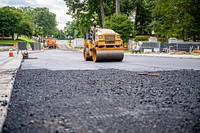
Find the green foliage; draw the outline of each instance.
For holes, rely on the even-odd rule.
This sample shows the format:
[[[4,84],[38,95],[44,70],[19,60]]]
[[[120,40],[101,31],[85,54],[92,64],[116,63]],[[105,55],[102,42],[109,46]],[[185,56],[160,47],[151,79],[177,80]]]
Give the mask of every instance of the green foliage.
[[[27,42],[35,42],[35,40],[25,37],[19,37],[19,40]]]
[[[35,26],[36,28],[34,21],[35,19],[33,11],[33,8],[29,7],[20,7],[19,9],[23,10],[22,11],[23,19],[21,23],[19,28],[19,32],[17,32],[21,35],[25,35],[30,36],[34,34],[35,34],[36,29]]]
[[[50,9],[44,8],[36,8],[24,7],[16,8],[7,6],[5,7],[0,8],[0,32],[2,36],[2,39],[4,39],[4,35],[12,35],[13,40],[14,38],[14,33],[18,33],[19,35],[23,35],[30,36],[34,34],[36,35],[45,36],[53,35],[56,36],[58,32],[58,29],[56,28],[57,24],[56,19],[56,15],[53,13],[48,10]]]
[[[153,30],[154,30],[157,36],[161,37],[168,38],[172,36],[179,38],[181,38],[185,40],[193,38],[193,40],[200,39],[200,5],[198,0],[175,0],[177,1],[171,0],[120,0],[121,13],[130,16],[134,16],[133,13],[135,13],[135,20],[134,31],[138,35],[142,34],[143,35],[150,35]],[[72,15],[76,22],[76,29],[78,29],[78,36],[83,36],[83,28],[86,27],[89,29],[91,25],[93,20],[96,20],[101,27],[102,25],[102,21],[100,7],[100,0],[64,0],[69,10],[68,14]],[[103,0],[104,9],[105,15],[108,18],[115,13],[115,0]]]
[[[4,39],[4,34],[8,34],[7,33],[11,34],[14,39],[14,33],[18,31],[17,30],[19,26],[22,19],[22,15],[21,10],[17,9],[13,7],[5,6],[7,7],[4,7],[0,8],[0,31],[2,34],[2,39]]]
[[[86,28],[88,33],[93,21],[96,20],[98,25],[102,27],[103,26],[102,21],[100,7],[100,0],[83,0],[82,2],[79,0],[64,0],[68,8],[69,8],[68,13],[70,15],[75,19],[76,23],[76,28],[72,28],[79,34],[75,35],[78,37],[83,37],[83,29]],[[109,16],[113,15],[114,12],[115,14],[115,0],[103,0],[104,4],[104,8],[105,16],[109,17]],[[134,3],[131,1],[133,0],[121,0],[121,7],[123,14],[130,15],[133,10],[134,6],[135,5],[129,3]],[[65,33],[69,35],[71,33]],[[68,24],[65,26],[68,27]]]
[[[133,34],[133,24],[130,19],[126,16],[121,14],[119,15],[114,14],[111,16],[106,18],[105,24],[107,28],[109,28],[115,31],[120,34],[121,37],[126,44],[129,38],[130,34]]]
[[[20,40],[8,40],[4,39],[6,40],[0,40],[0,45],[4,45],[4,44],[8,45],[9,43],[9,45],[13,44],[17,44]]]
[[[68,37],[70,34],[73,38],[76,37],[83,37],[83,29],[86,28],[88,32],[91,26],[93,21],[96,20],[99,26],[100,24],[101,26],[101,17],[100,11],[99,0],[85,0],[82,2],[79,1],[81,0],[63,0],[65,1],[68,8],[69,8],[68,13],[70,15],[75,19],[74,22],[70,23],[71,24],[67,23],[65,28],[64,30]],[[73,30],[75,31],[72,31]]]
[[[153,16],[156,17],[156,31],[158,35],[163,36],[169,37],[173,36],[179,38],[181,38],[185,40],[188,38],[193,38],[195,41],[195,38],[200,38],[200,14],[199,9],[200,11],[200,5],[198,1],[196,0],[175,0],[177,1],[171,0],[156,0],[156,5],[153,11]]]
[[[33,27],[31,26],[31,22],[29,21],[22,21],[20,24],[19,28],[18,29],[18,33],[22,35],[23,35],[23,34],[28,36],[29,38],[33,33]]]
[[[68,39],[68,35],[67,37],[63,30],[59,30],[57,35],[57,39],[61,40],[65,40]]]
[[[78,35],[78,26],[77,21],[74,20],[74,21],[67,23],[66,27],[64,28],[64,32],[68,39],[76,38]]]
[[[137,42],[140,41],[148,41],[148,40],[150,36],[136,36],[134,40]]]
[[[0,45],[4,45],[4,44],[8,45],[8,44],[12,45],[15,44],[19,44],[17,43],[22,41],[29,42],[36,42],[34,40],[24,37],[20,37],[19,39],[15,40],[10,40],[4,39],[6,40],[0,40]]]
[[[121,13],[124,14],[128,16],[132,14],[135,8],[135,0],[120,0],[120,5]],[[115,0],[104,0],[105,15],[108,16],[114,15],[112,14],[115,13],[116,9],[114,8],[116,8],[115,3],[116,5]]]
[[[159,41],[162,43],[164,42],[168,42],[168,39],[167,38],[163,38],[159,37],[158,40]]]
[[[153,9],[155,4],[154,1],[155,0],[134,0],[135,6],[135,11],[136,15],[135,20],[135,29],[138,35],[139,34],[151,34],[152,29],[153,31],[153,26],[152,21],[153,19],[151,14],[152,10]]]
[[[33,12],[35,12],[35,21],[34,21],[36,25],[36,29],[37,27],[38,31],[37,30],[38,34],[39,34],[43,36],[48,36],[54,34],[56,32],[56,28],[55,28],[57,24],[56,19],[56,15],[53,13],[48,11],[50,10],[47,8],[35,8]]]
[[[122,13],[129,16],[130,14],[131,16],[135,8],[135,0],[120,0],[121,6],[120,4],[121,12]],[[114,6],[115,8],[115,5]]]

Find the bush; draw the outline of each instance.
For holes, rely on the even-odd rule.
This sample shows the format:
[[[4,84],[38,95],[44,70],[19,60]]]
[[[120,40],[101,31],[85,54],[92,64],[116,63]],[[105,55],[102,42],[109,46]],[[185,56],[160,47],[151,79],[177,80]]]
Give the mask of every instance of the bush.
[[[164,42],[168,42],[168,39],[166,38],[158,38],[158,42],[159,40],[162,44]]]
[[[133,24],[130,19],[126,16],[121,14],[120,15],[114,14],[111,16],[106,18],[105,23],[105,25],[106,27],[111,29],[120,34],[121,38],[122,38],[123,42],[127,43],[127,42],[129,38],[130,34],[131,34],[135,33],[133,31]]]
[[[136,42],[141,41],[148,41],[148,40],[150,36],[136,36],[135,39]]]

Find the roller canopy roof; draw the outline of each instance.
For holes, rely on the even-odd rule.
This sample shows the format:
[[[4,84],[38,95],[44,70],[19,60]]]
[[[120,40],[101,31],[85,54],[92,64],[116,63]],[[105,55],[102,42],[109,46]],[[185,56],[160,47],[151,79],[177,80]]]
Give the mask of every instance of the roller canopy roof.
[[[113,34],[120,35],[114,31],[110,29],[97,29],[96,35],[97,33],[97,35],[108,34]]]

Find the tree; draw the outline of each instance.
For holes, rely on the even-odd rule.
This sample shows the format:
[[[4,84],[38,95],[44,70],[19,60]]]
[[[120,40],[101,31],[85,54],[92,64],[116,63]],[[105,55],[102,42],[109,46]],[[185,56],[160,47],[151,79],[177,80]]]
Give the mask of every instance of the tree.
[[[85,0],[81,2],[80,0],[64,0],[66,4],[69,9],[67,13],[68,14],[72,15],[76,22],[76,26],[77,32],[76,36],[79,37],[83,36],[83,29],[86,28],[88,32],[91,26],[93,21],[96,20],[98,24],[103,26],[103,22],[102,19],[104,19],[104,16],[100,17],[98,16],[101,16],[100,4],[100,0]],[[103,7],[104,2],[103,4],[102,2],[102,6]],[[103,12],[103,8],[102,8],[102,12]],[[68,27],[68,25],[65,26]],[[103,3],[103,0],[102,1]]]
[[[173,36],[179,38],[183,38],[181,39],[185,40],[188,38],[192,38],[195,40],[197,39],[195,38],[200,38],[200,12],[199,14],[200,5],[198,1],[196,0],[175,0],[177,1],[169,0],[156,0],[156,5],[154,11],[153,9],[153,14],[155,18],[156,16],[156,31],[162,36],[170,37]]]
[[[79,34],[78,24],[76,20],[75,20],[71,22],[69,22],[67,23],[65,29],[64,27],[64,32],[67,37],[70,38],[75,38],[79,36],[78,34]]]
[[[187,0],[189,1],[184,0],[189,3],[187,5],[187,10],[186,10],[188,14],[189,16],[190,14],[190,18],[189,18],[185,15],[185,21],[187,21],[188,22],[187,25],[186,31],[183,32],[185,32],[185,36],[188,38],[190,38],[194,40],[192,41],[200,40],[200,11],[199,13],[200,9],[200,1],[198,0]],[[190,20],[191,24],[190,22],[189,24],[188,19],[190,19],[191,17],[191,22]]]
[[[56,19],[56,15],[53,13],[48,11],[50,10],[47,8],[36,8],[32,10],[35,10],[33,11],[35,16],[34,15],[34,20],[36,21],[34,21],[36,28],[37,29],[38,29],[37,33],[40,35],[45,36],[53,35],[56,31],[57,22]]]
[[[135,7],[135,0],[120,0],[120,12],[128,16],[132,15],[133,11],[134,13]]]
[[[67,8],[68,6],[68,10],[67,14],[72,15],[73,18],[78,18],[80,13],[83,12],[85,12],[87,10],[86,7],[86,1],[88,0],[84,0],[82,3],[80,0],[64,0],[66,4]],[[89,3],[88,1],[87,3]]]
[[[22,20],[19,27],[18,31],[18,35],[23,35],[21,34],[26,35],[29,37],[32,35],[34,35],[36,29],[34,28],[36,27],[34,22],[35,22],[33,11],[33,8],[29,7],[22,7],[18,8],[22,11]]]
[[[23,34],[29,37],[33,34],[33,26],[32,28],[31,23],[32,22],[28,21],[25,20],[21,22],[18,30],[18,34],[22,35]]]
[[[120,0],[116,0],[116,14],[120,14]]]
[[[13,7],[6,6],[1,8],[0,9],[0,31],[2,35],[2,40],[4,40],[4,34],[7,33],[11,34],[12,35],[12,39],[14,39],[14,33],[18,31],[17,30],[19,27],[20,23],[22,19],[22,14],[21,10],[17,9]]]
[[[128,40],[128,39],[131,33],[132,35],[133,33],[133,24],[129,18],[125,15],[119,14],[120,15],[114,14],[111,16],[106,18],[105,24],[106,26],[107,27],[114,30],[115,31],[120,34],[121,37],[126,44]]]
[[[23,34],[28,35],[26,36],[31,36],[31,35],[36,33],[38,35],[57,35],[58,31],[57,27],[56,15],[53,13],[48,10],[50,9],[44,8],[39,8],[23,7],[17,8],[6,6],[8,7],[4,7],[0,8],[0,31],[2,35],[2,39],[4,39],[4,35],[5,33],[11,35],[12,35],[12,39],[14,39],[14,33]]]
[[[152,28],[154,26],[150,25],[151,24],[153,20],[152,15],[152,10],[154,7],[154,0],[134,0],[135,10],[135,24],[134,29],[135,29],[137,34],[151,34]]]
[[[150,34],[153,28],[152,23],[153,19],[151,14],[155,0],[82,0],[84,1],[76,0],[63,0],[67,3],[66,4],[69,9],[68,14],[72,15],[74,19],[78,22],[78,29],[81,29],[80,34],[83,35],[82,33],[84,26],[86,26],[88,30],[91,25],[93,20],[96,20],[100,26],[104,27],[104,19],[105,17],[109,17],[116,13],[116,8],[118,13],[120,12],[125,15],[129,16],[133,14],[133,12],[136,12],[136,18],[135,29],[137,32],[137,34]]]
[[[100,5],[101,15],[102,23],[102,27],[104,27],[105,17],[104,9],[104,5],[103,0],[100,0]]]

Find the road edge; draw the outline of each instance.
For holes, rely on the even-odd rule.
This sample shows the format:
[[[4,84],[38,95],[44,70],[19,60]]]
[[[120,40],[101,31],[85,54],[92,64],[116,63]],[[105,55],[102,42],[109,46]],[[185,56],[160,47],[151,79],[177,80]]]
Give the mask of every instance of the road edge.
[[[3,72],[5,72],[9,71],[7,75],[4,76],[10,80],[5,84],[3,85],[7,87],[0,88],[4,91],[1,91],[1,94],[2,92],[6,94],[6,92],[8,96],[3,100],[7,101],[7,105],[3,107],[1,106],[0,105],[1,109],[1,113],[2,113],[0,116],[0,121],[1,119],[0,126],[0,133],[1,133],[7,116],[8,110],[9,105],[11,100],[13,88],[14,82],[15,84],[16,75],[18,71],[21,66],[22,60],[23,62],[22,58],[23,59],[21,54],[17,55],[16,57],[12,57],[12,58],[7,60],[3,63],[1,64],[4,65],[11,63],[11,65],[14,67],[10,69],[9,68],[3,69],[2,68]],[[11,62],[14,60],[17,60],[12,64]],[[4,66],[0,66],[2,67]],[[1,97],[2,99],[2,96]]]

